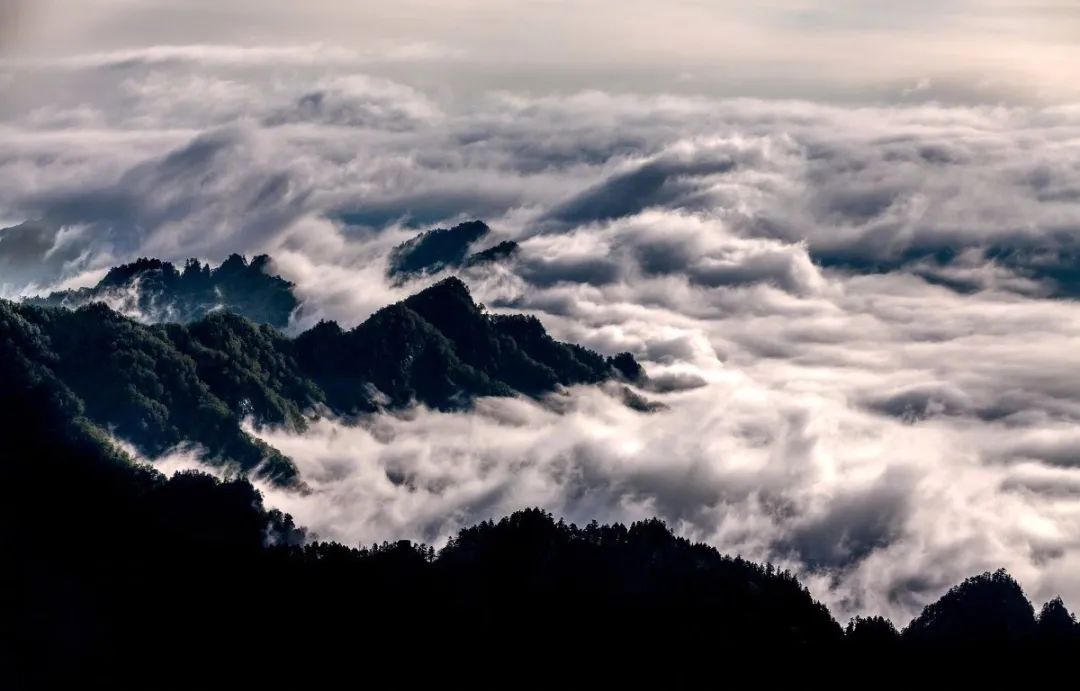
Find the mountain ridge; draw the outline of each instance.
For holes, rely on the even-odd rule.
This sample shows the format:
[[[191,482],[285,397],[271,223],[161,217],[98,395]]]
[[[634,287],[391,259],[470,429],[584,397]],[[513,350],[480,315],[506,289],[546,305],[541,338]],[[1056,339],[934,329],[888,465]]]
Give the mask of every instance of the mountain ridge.
[[[16,350],[0,369],[38,368],[49,373],[77,402],[87,420],[129,442],[147,456],[158,456],[181,444],[198,444],[207,462],[234,465],[287,484],[300,481],[290,460],[243,430],[243,419],[302,431],[309,413],[322,409],[344,418],[418,404],[441,410],[461,409],[480,396],[542,396],[564,386],[628,379],[623,371],[628,354],[607,358],[579,346],[554,341],[533,318],[492,316],[475,303],[465,283],[452,276],[380,311],[350,331],[325,321],[294,338],[230,312],[216,311],[191,324],[141,324],[96,301],[73,310],[0,301],[0,337]]]
[[[71,290],[55,291],[45,296],[27,298],[23,301],[30,305],[63,307],[74,309],[95,302],[104,302],[119,311],[147,322],[175,322],[188,323],[200,320],[217,311],[233,311],[255,321],[283,329],[300,304],[293,291],[294,284],[268,272],[272,261],[268,255],[257,255],[250,262],[242,255],[232,254],[216,268],[190,258],[181,270],[169,262],[158,259],[142,257],[130,263],[111,268],[95,286]]]
[[[421,233],[394,248],[388,261],[387,274],[395,282],[400,283],[432,275],[448,269],[465,269],[504,260],[516,254],[520,248],[516,242],[507,240],[482,250],[473,252],[472,249],[491,233],[490,227],[480,220],[470,220],[448,228],[436,228]]]

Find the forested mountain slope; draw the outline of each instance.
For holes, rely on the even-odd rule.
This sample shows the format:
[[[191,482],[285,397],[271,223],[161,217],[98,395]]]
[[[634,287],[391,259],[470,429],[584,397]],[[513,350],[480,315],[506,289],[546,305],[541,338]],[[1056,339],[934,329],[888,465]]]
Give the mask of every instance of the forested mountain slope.
[[[343,330],[334,322],[323,322],[292,340],[274,329],[227,312],[215,312],[191,324],[145,325],[120,315],[99,302],[71,310],[0,301],[0,341],[10,353],[0,365],[9,380],[26,371],[47,373],[56,389],[77,403],[84,418],[154,457],[184,442],[202,447],[209,462],[232,464],[286,483],[296,481],[295,470],[287,458],[241,430],[241,420],[250,415],[259,423],[303,429],[307,412],[317,409],[348,417],[387,407],[402,407],[417,403],[442,410],[466,407],[478,396],[542,395],[565,385],[597,383],[610,378],[641,378],[641,370],[628,354],[609,359],[584,348],[554,341],[534,317],[489,315],[474,303],[465,284],[451,277],[377,313],[353,330]]]

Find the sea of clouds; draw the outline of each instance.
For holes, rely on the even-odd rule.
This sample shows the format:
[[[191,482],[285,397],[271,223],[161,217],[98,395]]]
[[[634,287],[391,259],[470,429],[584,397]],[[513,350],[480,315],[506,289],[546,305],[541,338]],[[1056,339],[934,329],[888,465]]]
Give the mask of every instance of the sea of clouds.
[[[0,286],[7,298],[93,283],[112,265],[141,256],[219,261],[232,252],[268,253],[303,301],[293,332],[329,317],[348,327],[425,284],[393,285],[386,277],[387,254],[421,229],[479,217],[493,226],[487,244],[516,239],[522,250],[514,261],[465,274],[474,297],[493,311],[534,313],[554,336],[607,353],[634,352],[653,379],[645,395],[668,406],[655,414],[635,413],[604,388],[575,388],[544,400],[482,399],[471,412],[443,413],[422,409],[373,416],[353,425],[321,418],[304,434],[252,428],[295,461],[310,492],[263,487],[269,504],[288,511],[320,537],[353,543],[410,537],[437,544],[463,525],[536,504],[577,523],[661,516],[675,531],[730,552],[791,567],[836,614],[883,613],[901,623],[952,584],[982,570],[1007,567],[1036,601],[1058,594],[1080,607],[1080,273],[1080,106],[825,105],[803,102],[586,92],[557,96],[494,91],[463,102],[364,73],[365,55],[319,49],[192,46],[34,63],[0,63],[0,81],[12,95],[0,112],[0,254]],[[190,465],[191,455],[167,459],[169,469]]]

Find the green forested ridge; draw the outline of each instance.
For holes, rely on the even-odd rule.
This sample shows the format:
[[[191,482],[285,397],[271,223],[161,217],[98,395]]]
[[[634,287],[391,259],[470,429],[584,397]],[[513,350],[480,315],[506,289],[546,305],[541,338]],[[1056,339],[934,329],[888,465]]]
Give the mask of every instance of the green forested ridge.
[[[191,324],[145,325],[117,314],[99,302],[73,310],[0,302],[0,335],[18,355],[4,364],[4,368],[29,368],[47,373],[79,407],[86,420],[132,443],[147,455],[158,455],[182,443],[199,444],[211,462],[232,463],[285,483],[297,480],[289,459],[241,430],[241,422],[248,414],[260,423],[303,429],[307,412],[323,407],[343,417],[417,402],[440,410],[466,406],[477,396],[541,395],[561,385],[592,383],[623,375],[627,355],[607,359],[584,348],[556,342],[534,318],[490,316],[473,302],[465,284],[451,277],[400,303],[388,306],[354,329],[347,331],[327,321],[293,339],[235,314],[216,311]]]

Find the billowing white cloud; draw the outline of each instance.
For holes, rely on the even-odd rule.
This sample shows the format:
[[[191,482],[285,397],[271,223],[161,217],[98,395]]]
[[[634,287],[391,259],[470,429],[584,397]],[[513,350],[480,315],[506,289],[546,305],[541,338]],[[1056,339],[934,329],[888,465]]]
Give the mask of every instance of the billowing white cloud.
[[[797,393],[757,382],[735,372],[718,372],[706,387],[661,397],[671,408],[644,418],[598,390],[577,390],[550,407],[522,400],[482,400],[473,414],[416,410],[404,415],[378,415],[355,427],[320,419],[305,435],[261,429],[262,438],[295,458],[311,491],[301,494],[263,486],[269,503],[288,511],[323,538],[366,544],[394,535],[440,544],[462,525],[499,516],[523,506],[540,505],[572,521],[627,521],[658,515],[683,534],[753,559],[770,559],[797,570],[840,617],[858,612],[884,613],[903,623],[927,601],[967,575],[1003,565],[1017,576],[1036,600],[1061,594],[1075,603],[1080,593],[1070,575],[1078,547],[1080,467],[1050,467],[1034,461],[995,462],[995,447],[1013,434],[1008,428],[939,420],[918,425],[877,417],[849,406],[836,392]]]
[[[655,380],[647,394],[669,406],[647,417],[625,408],[611,392],[583,388],[545,402],[489,400],[469,414],[419,410],[374,416],[351,428],[324,418],[301,436],[265,429],[257,432],[295,460],[312,491],[303,495],[266,488],[270,500],[325,537],[354,542],[413,536],[437,542],[462,524],[537,503],[578,522],[660,515],[680,532],[756,559],[774,559],[794,568],[840,614],[882,611],[902,621],[948,586],[977,571],[1006,565],[1036,598],[1060,594],[1080,604],[1080,475],[1080,317],[1077,231],[1080,227],[1080,109],[1074,106],[830,106],[803,102],[583,92],[563,97],[496,91],[466,102],[382,77],[365,76],[333,57],[305,62],[274,54],[208,59],[198,49],[170,49],[158,60],[72,59],[61,72],[77,75],[81,88],[0,106],[0,218],[33,222],[0,232],[0,286],[9,295],[94,282],[104,267],[142,255],[220,261],[228,252],[269,253],[304,301],[294,331],[330,317],[350,326],[423,284],[394,285],[385,277],[387,254],[419,229],[479,216],[494,228],[489,243],[515,239],[521,250],[511,262],[465,272],[475,297],[491,310],[535,313],[555,336],[608,353],[632,350]]]

